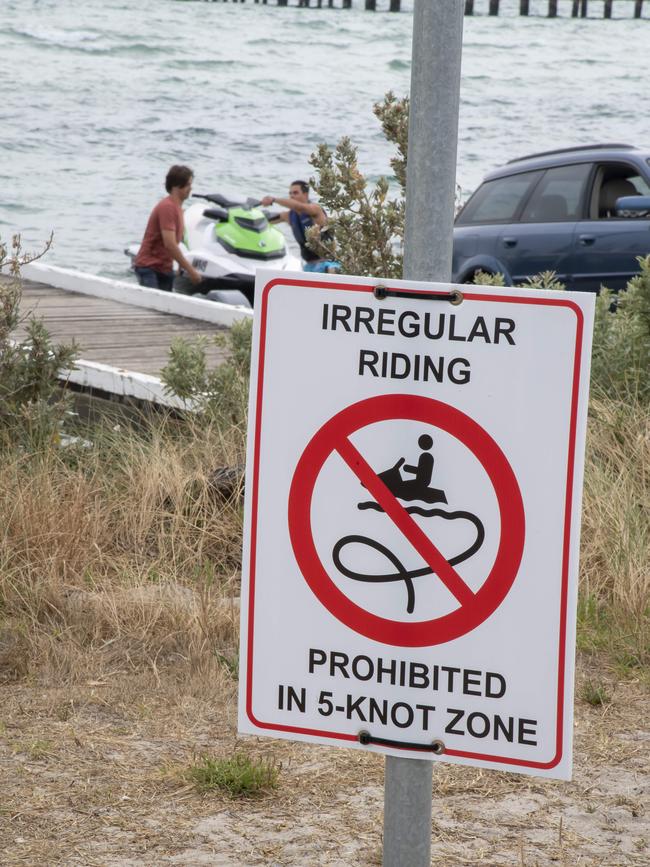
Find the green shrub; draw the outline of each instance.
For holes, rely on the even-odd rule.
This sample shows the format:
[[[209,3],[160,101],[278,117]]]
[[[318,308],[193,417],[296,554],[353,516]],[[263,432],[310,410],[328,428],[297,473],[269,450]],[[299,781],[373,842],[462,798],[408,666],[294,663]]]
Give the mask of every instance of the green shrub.
[[[382,175],[372,187],[359,169],[357,149],[347,137],[342,138],[333,152],[326,144],[321,144],[309,160],[319,175],[310,181],[328,215],[328,232],[323,238],[318,227],[312,227],[308,234],[309,245],[322,255],[340,262],[343,273],[399,278],[402,274],[402,242],[404,230],[404,199],[406,180],[406,160],[409,99],[398,100],[389,92],[383,102],[375,105],[374,112],[381,122],[384,134],[397,148],[397,155],[392,159],[391,164],[400,189],[396,197],[389,196],[389,180]]]
[[[0,240],[0,448],[21,447],[32,453],[58,441],[68,404],[67,397],[57,377],[60,370],[72,367],[77,354],[76,345],[54,345],[42,322],[29,315],[25,321],[20,312],[22,289],[20,278],[20,266],[39,257],[22,253],[19,235],[12,238],[11,249]],[[19,340],[12,339],[12,334],[24,323],[26,336]]]
[[[582,696],[585,701],[592,706],[597,707],[610,703],[611,699],[606,689],[602,684],[598,684],[591,680],[589,680],[584,683],[582,690]]]
[[[627,289],[616,296],[605,287],[597,297],[592,360],[592,392],[597,396],[605,396],[627,401],[639,400],[646,404],[650,399],[650,255],[639,260],[641,272],[628,283]],[[615,304],[616,314],[612,315],[611,308]]]
[[[207,368],[206,353],[207,339],[201,338],[191,341],[177,339],[172,342],[168,364],[161,371],[161,378],[168,392],[176,395],[186,402],[188,409],[205,416],[226,429],[234,426],[244,428],[246,422],[251,349],[252,319],[235,322],[225,335],[215,335],[214,342],[226,351],[227,359],[212,370]]]
[[[243,753],[238,752],[227,758],[212,758],[204,755],[198,764],[191,766],[186,774],[200,792],[222,791],[234,798],[239,797],[249,797],[266,793],[278,786],[279,766],[261,759],[253,759]]]

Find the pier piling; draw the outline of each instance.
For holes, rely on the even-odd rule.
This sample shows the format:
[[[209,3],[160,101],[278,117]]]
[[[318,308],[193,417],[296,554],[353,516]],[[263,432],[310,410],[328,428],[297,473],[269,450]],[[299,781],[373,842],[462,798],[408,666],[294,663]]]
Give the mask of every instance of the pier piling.
[[[401,0],[348,0],[297,0],[275,0],[275,4],[270,0],[250,0],[257,5],[274,5],[278,7],[347,9],[360,8],[373,12],[384,11],[401,12]],[[547,18],[559,18],[562,10],[573,18],[589,18],[588,0],[571,0],[571,3],[560,4],[559,0],[548,0]],[[542,3],[532,9],[530,0],[518,0],[518,12],[521,17],[539,16],[544,15]],[[495,17],[500,15],[500,0],[488,0],[487,7],[479,8],[478,14]],[[624,0],[629,8],[633,1],[633,18],[638,19],[643,18],[643,0]],[[614,0],[603,0],[603,17],[610,20],[614,17]],[[463,0],[464,16],[473,16],[476,12],[475,0]],[[247,0],[206,0],[206,2],[222,2],[245,3]],[[618,0],[616,7],[624,5],[623,0]]]

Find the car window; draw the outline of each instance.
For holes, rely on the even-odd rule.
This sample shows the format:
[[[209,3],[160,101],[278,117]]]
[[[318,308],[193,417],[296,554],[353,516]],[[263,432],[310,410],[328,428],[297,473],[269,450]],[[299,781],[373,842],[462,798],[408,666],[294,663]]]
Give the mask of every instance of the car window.
[[[650,195],[650,187],[647,181],[638,173],[637,169],[627,164],[610,163],[599,166],[592,196],[592,218],[605,219],[620,219],[616,213],[615,206],[617,199],[627,196]]]
[[[542,172],[537,171],[518,174],[485,182],[469,200],[457,218],[457,224],[474,224],[512,221],[518,212],[521,204],[540,177]]]
[[[634,175],[627,178],[635,187],[638,194],[645,196],[650,196],[650,186],[646,180],[642,176],[638,175]]]
[[[521,222],[545,222],[575,220],[580,216],[580,209],[584,191],[591,169],[591,164],[586,163],[558,167],[547,170],[539,183],[525,207],[521,217]]]

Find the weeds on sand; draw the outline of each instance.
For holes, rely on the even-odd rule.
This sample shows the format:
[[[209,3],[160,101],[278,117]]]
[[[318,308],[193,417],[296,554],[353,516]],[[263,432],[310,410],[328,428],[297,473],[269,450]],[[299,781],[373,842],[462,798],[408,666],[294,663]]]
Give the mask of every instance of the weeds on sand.
[[[234,798],[241,797],[251,797],[267,793],[277,787],[280,767],[274,763],[261,759],[254,759],[243,753],[237,752],[230,757],[222,758],[201,757],[199,762],[188,769],[187,776],[200,792],[222,791]]]
[[[587,703],[595,707],[601,706],[610,702],[610,697],[605,687],[601,684],[596,683],[591,680],[587,680],[583,685],[582,692],[582,696]]]

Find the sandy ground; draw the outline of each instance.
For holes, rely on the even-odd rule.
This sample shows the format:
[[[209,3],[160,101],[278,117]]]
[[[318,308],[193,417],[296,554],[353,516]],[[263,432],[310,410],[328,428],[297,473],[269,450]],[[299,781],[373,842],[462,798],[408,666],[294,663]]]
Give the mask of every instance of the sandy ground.
[[[235,686],[225,675],[162,675],[154,669],[146,675],[118,672],[73,687],[15,684],[0,686],[0,863],[6,865],[105,865],[109,867],[164,865],[232,867],[288,865],[340,867],[381,864],[383,781],[383,759],[362,752],[254,738],[237,738],[235,730]],[[650,694],[640,681],[615,682],[610,675],[607,688],[612,700],[598,708],[577,700],[574,780],[566,783],[441,764],[434,770],[433,865],[568,865],[572,867],[650,865]],[[186,770],[202,755],[225,756],[239,748],[281,763],[278,789],[253,800],[233,800],[219,793],[199,794],[186,778]],[[583,659],[579,669],[578,696],[587,665]],[[593,660],[589,662],[589,677],[594,677]]]

